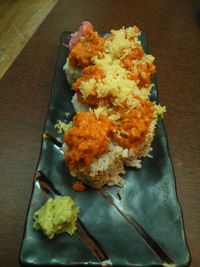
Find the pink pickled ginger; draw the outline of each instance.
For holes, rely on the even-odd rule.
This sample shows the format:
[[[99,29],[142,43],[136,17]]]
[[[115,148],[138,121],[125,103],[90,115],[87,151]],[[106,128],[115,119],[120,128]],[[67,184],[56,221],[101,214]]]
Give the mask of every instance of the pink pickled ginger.
[[[71,38],[69,42],[69,45],[68,45],[70,52],[74,46],[80,39],[80,37],[85,35],[86,31],[89,26],[93,26],[92,25],[89,21],[84,21],[81,23],[81,27],[80,25],[79,30],[71,34]]]

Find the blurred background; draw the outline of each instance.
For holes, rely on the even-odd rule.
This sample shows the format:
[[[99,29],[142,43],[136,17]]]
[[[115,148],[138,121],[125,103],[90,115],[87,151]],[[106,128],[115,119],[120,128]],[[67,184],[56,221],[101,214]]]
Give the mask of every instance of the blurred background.
[[[55,5],[57,2],[57,0],[1,0],[0,3],[0,79],[1,79],[9,67],[21,51],[30,38]]]

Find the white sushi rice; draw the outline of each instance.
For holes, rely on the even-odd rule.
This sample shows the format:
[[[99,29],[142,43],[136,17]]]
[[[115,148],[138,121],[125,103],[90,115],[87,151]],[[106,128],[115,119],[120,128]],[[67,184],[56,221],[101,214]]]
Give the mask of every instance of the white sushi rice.
[[[93,188],[98,189],[102,188],[105,185],[113,186],[114,185],[123,186],[124,182],[124,180],[120,175],[120,174],[124,174],[125,172],[123,164],[123,155],[124,157],[123,148],[113,143],[110,143],[109,148],[107,153],[99,157],[100,158],[95,158],[92,163],[89,166],[79,167],[74,171],[71,172],[71,175],[77,178]]]
[[[152,151],[153,150],[151,146],[153,140],[155,135],[156,118],[151,123],[147,135],[146,133],[145,139],[141,146],[139,148],[137,155],[129,151],[128,157],[124,159],[124,165],[130,167],[141,168],[142,166],[141,162],[142,163],[141,159],[145,157],[152,158],[152,155],[150,154]]]
[[[70,65],[69,60],[67,57],[66,63],[63,67],[64,72],[65,71],[67,78],[68,81],[71,86],[81,75],[82,69],[78,67],[73,67],[75,66]]]
[[[77,98],[77,94],[73,94],[75,95],[73,96],[71,102],[73,105],[75,112],[85,112],[89,111],[90,106],[86,104],[81,104],[83,103],[78,102]]]

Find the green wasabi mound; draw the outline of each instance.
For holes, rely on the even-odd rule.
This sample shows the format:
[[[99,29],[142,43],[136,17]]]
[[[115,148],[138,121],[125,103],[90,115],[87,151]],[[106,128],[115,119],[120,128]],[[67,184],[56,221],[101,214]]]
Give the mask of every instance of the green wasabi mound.
[[[49,199],[39,210],[34,213],[33,218],[35,221],[33,227],[37,230],[42,230],[45,235],[50,239],[52,239],[55,235],[66,232],[67,233],[71,235],[72,235],[77,228],[76,227],[77,215],[79,211],[79,207],[76,207],[75,203],[71,197],[67,196],[60,196],[53,199]]]

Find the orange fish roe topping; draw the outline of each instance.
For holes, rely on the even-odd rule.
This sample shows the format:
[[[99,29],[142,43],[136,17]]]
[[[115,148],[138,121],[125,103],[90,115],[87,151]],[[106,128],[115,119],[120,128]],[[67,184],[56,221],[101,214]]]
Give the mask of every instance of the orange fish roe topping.
[[[112,123],[106,116],[100,116],[97,120],[92,113],[86,112],[78,112],[73,119],[73,127],[69,131],[65,132],[64,137],[64,141],[67,145],[69,149],[65,155],[65,160],[68,162],[70,170],[72,171],[78,167],[78,165],[81,166],[90,165],[94,157],[102,155],[108,151],[108,146],[112,129],[113,128]]]
[[[155,73],[156,69],[155,70],[155,65],[152,63],[148,64],[150,63],[143,63],[138,66],[138,70],[139,74],[138,76],[139,80],[139,84],[137,85],[141,88],[144,87],[148,87],[151,83],[151,75]]]
[[[133,49],[133,52],[127,56],[122,60],[121,61],[123,66],[129,71],[130,71],[129,78],[132,80],[138,81],[138,88],[147,87],[151,84],[151,77],[156,71],[155,65],[152,63],[145,62],[145,61],[138,64],[135,64],[134,65],[133,60],[140,59],[142,58],[144,54],[143,50],[138,47],[138,48]]]
[[[75,191],[81,192],[85,190],[85,186],[84,186],[83,182],[79,181],[75,182],[74,182],[72,186],[72,189]]]
[[[99,53],[104,51],[104,43],[106,38],[103,38],[99,37],[97,32],[93,31],[93,27],[92,26],[88,26],[85,34],[79,41],[72,49],[69,55],[69,61],[71,65],[78,66],[82,68],[91,65],[92,63],[91,59]]]
[[[139,108],[134,108],[130,110],[123,109],[119,110],[121,117],[117,123],[113,132],[113,140],[120,145],[125,148],[127,148],[131,151],[137,154],[138,150],[140,146],[144,141],[147,133],[149,129],[150,124],[154,118],[154,112],[153,103],[148,100],[140,100],[141,107]]]
[[[92,78],[96,80],[100,80],[103,79],[104,75],[104,73],[97,65],[93,65],[91,66],[85,67],[82,71],[82,76],[78,79],[76,81],[72,86],[72,88],[74,91],[78,91],[82,82],[85,81],[90,80],[88,79]]]
[[[92,107],[102,106],[103,105],[107,106],[111,106],[113,98],[113,96],[109,95],[108,95],[105,97],[98,97],[96,93],[94,94],[96,95],[89,95],[85,100],[83,97],[80,91],[77,91],[77,100],[81,103],[86,104]]]
[[[82,82],[87,81],[92,78],[93,79],[94,79],[97,81],[102,80],[104,77],[104,73],[97,65],[93,65],[91,66],[85,67],[82,72],[82,76],[78,79],[76,81],[72,86],[73,90],[77,92],[77,98],[80,103],[86,104],[91,106],[95,106],[99,104],[102,99],[98,98],[95,87],[94,86],[90,93],[90,94],[87,98],[83,98],[82,94],[80,91],[80,87]]]
[[[139,88],[147,88],[151,83],[151,77],[156,71],[155,65],[152,63],[143,62],[138,64],[134,66],[128,58],[127,58],[125,62],[124,63],[125,68],[129,70],[130,71],[129,78],[130,79],[136,81]]]
[[[142,48],[141,46],[140,48],[139,44],[137,47],[133,48],[131,52],[121,60],[125,68],[129,70],[132,70],[133,66],[132,60],[140,59],[144,56],[144,52]]]

